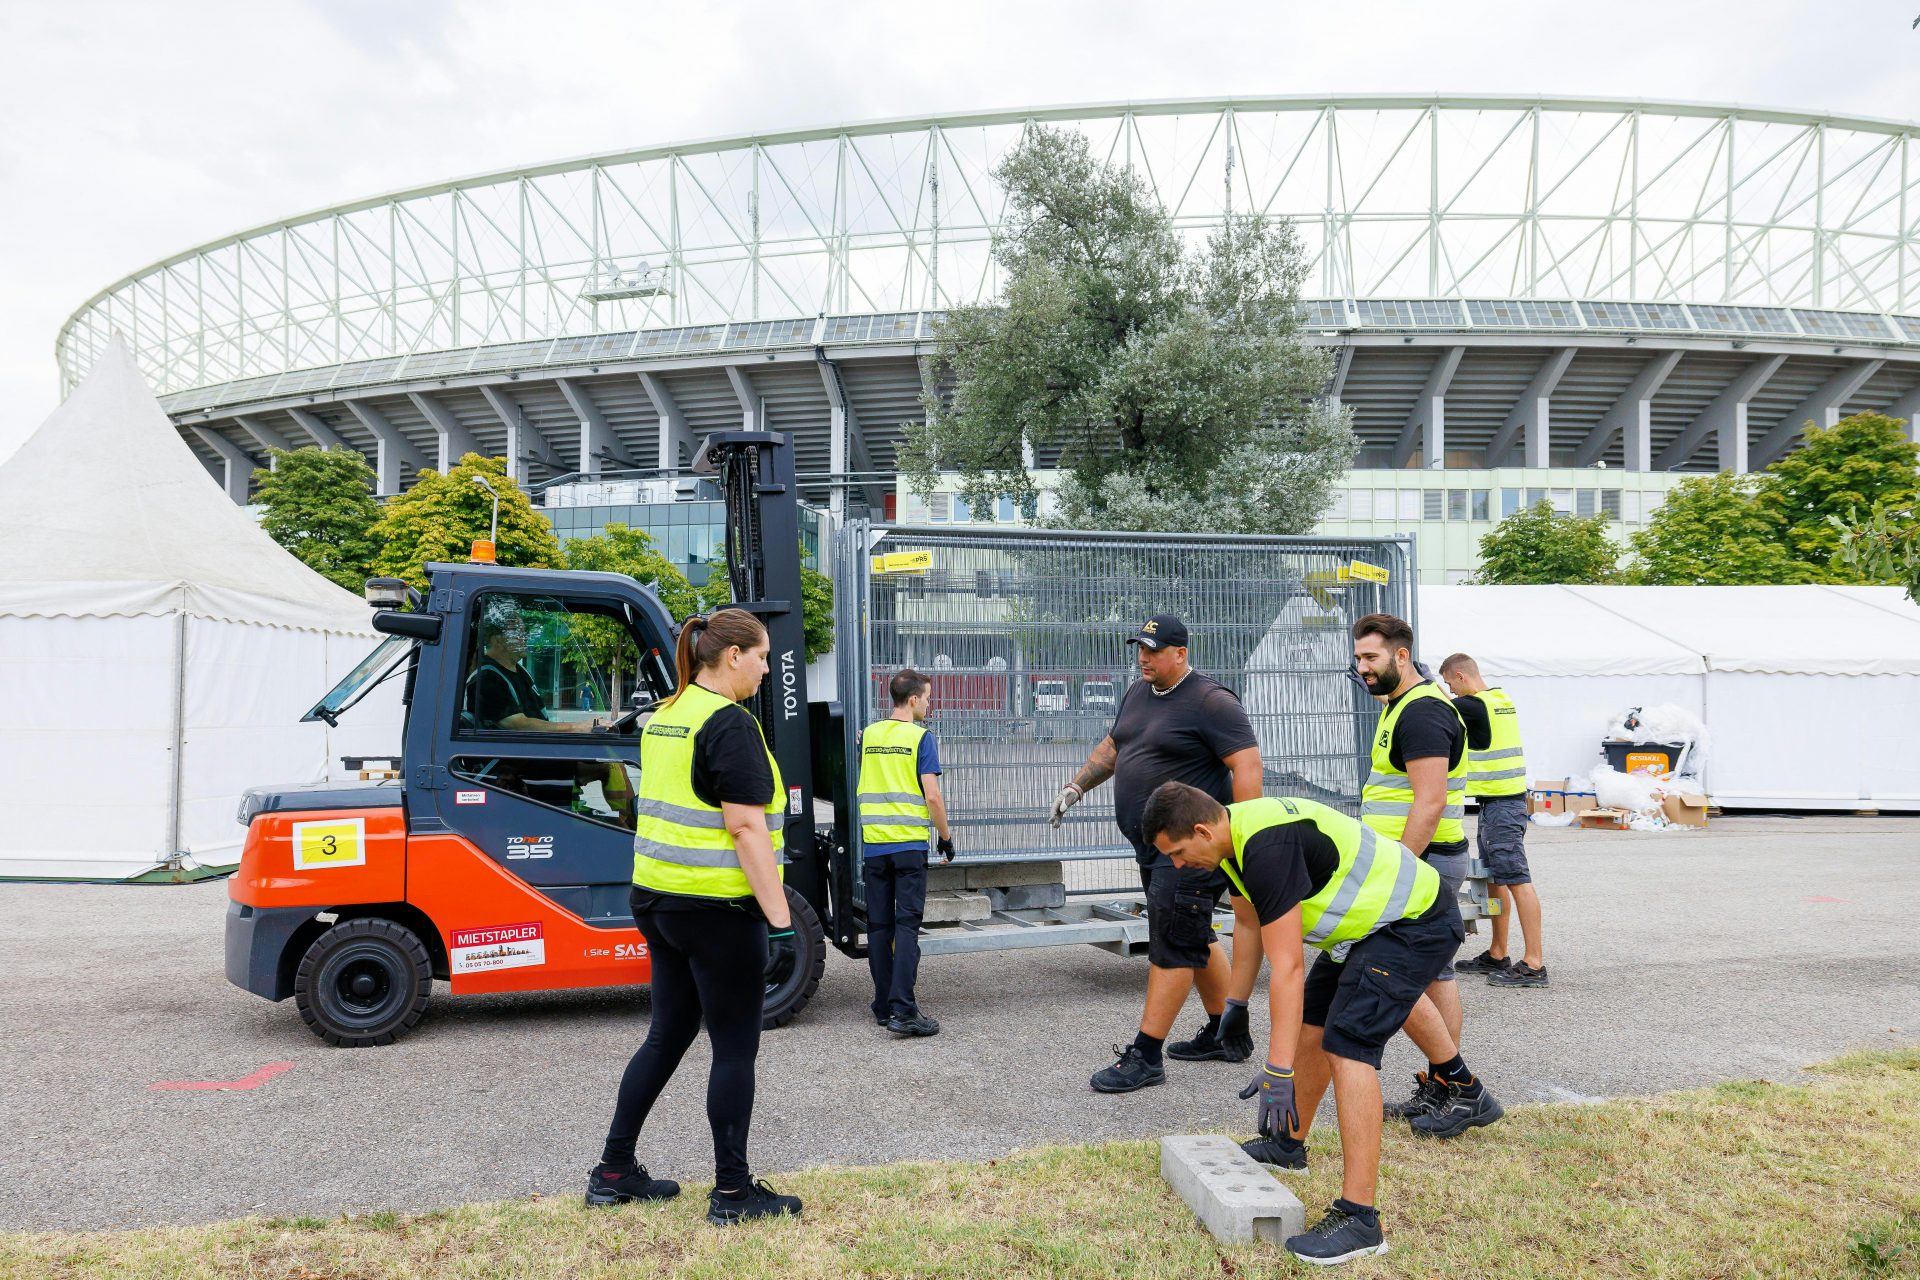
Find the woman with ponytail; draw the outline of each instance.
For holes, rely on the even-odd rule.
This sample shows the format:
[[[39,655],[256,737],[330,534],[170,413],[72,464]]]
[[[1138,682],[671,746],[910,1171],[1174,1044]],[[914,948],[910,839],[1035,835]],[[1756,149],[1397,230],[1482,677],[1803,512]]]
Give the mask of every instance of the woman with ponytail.
[[[709,1198],[708,1220],[718,1225],[801,1211],[801,1202],[751,1178],[746,1156],[765,988],[787,980],[797,959],[792,922],[783,888],[785,787],[757,720],[739,703],[755,694],[769,668],[769,638],[761,622],[742,609],[728,608],[684,622],[676,646],[677,687],[643,731],[631,908],[652,960],[652,1016],[648,1035],[625,1069],[601,1161],[590,1174],[586,1202],[598,1206],[673,1197],[679,1184],[651,1177],[635,1160],[637,1139],[648,1114],[704,1022],[713,1049],[706,1107],[715,1146],[716,1185]]]

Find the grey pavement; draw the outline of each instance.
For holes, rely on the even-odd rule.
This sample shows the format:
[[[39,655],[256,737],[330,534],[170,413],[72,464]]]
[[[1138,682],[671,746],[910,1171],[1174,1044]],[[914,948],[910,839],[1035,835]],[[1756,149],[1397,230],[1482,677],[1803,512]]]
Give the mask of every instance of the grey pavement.
[[[222,975],[223,883],[177,887],[0,884],[0,1186],[0,1229],[101,1228],[234,1217],[406,1209],[577,1188],[597,1154],[618,1076],[646,1027],[645,989],[463,998],[437,995],[418,1030],[395,1047],[331,1049],[307,1032],[290,1003],[270,1004],[227,985]],[[1845,1050],[1920,1042],[1920,819],[1887,817],[1723,818],[1701,833],[1532,832],[1530,846],[1546,913],[1551,989],[1508,992],[1466,984],[1466,1057],[1504,1100],[1578,1100],[1752,1077],[1779,1079]],[[1145,964],[1084,946],[927,960],[921,1002],[946,1028],[933,1040],[895,1042],[868,1020],[866,966],[833,953],[818,998],[797,1023],[764,1040],[752,1144],[756,1173],[915,1158],[981,1158],[1036,1144],[1249,1127],[1252,1107],[1234,1098],[1250,1066],[1171,1063],[1166,1085],[1127,1096],[1094,1095],[1085,1081],[1135,1029]],[[641,1156],[657,1176],[710,1180],[703,1041],[689,1056],[642,1137]],[[281,1061],[293,1067],[245,1092],[154,1092],[159,1080],[234,1080]],[[1419,1056],[1400,1039],[1385,1064],[1388,1095],[1400,1093]],[[1196,1003],[1177,1035],[1198,1024]]]

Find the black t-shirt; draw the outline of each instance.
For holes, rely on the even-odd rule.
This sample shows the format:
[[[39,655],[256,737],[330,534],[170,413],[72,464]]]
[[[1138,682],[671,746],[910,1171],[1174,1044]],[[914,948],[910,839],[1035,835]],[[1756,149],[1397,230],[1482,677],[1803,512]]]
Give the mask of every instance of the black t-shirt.
[[[547,720],[544,702],[524,666],[510,670],[484,654],[467,683],[467,709],[484,729],[498,729],[502,721],[517,714],[540,720]]]
[[[763,806],[771,802],[775,793],[774,778],[763,739],[749,711],[738,705],[715,712],[695,734],[691,786],[701,801],[714,805],[729,803]],[[754,896],[720,899],[672,894],[635,886],[631,898],[634,910],[740,909],[756,916],[764,914]]]
[[[1147,799],[1156,788],[1171,780],[1198,787],[1224,804],[1232,802],[1232,777],[1222,758],[1258,743],[1250,723],[1236,696],[1218,682],[1193,670],[1177,686],[1161,695],[1146,680],[1138,680],[1127,689],[1110,732],[1117,749],[1114,778],[1116,821],[1121,831],[1144,858],[1155,854],[1141,839],[1141,819]]]
[[[1297,822],[1262,830],[1246,841],[1241,861],[1242,875],[1250,900],[1263,927],[1285,916],[1296,905],[1324,889],[1339,867],[1339,852],[1333,841],[1310,822]],[[1435,915],[1447,907],[1447,895],[1441,893],[1420,919]],[[1393,847],[1382,841],[1382,848]]]
[[[1460,718],[1445,698],[1420,697],[1407,706],[1396,720],[1388,758],[1395,769],[1406,772],[1406,760],[1445,756],[1450,770],[1460,762],[1465,746],[1466,734]],[[1390,700],[1385,709],[1386,713],[1411,694],[1411,690]]]
[[[1490,746],[1491,738],[1490,713],[1479,695],[1473,694],[1452,699],[1452,703],[1465,725],[1469,750],[1485,751]]]

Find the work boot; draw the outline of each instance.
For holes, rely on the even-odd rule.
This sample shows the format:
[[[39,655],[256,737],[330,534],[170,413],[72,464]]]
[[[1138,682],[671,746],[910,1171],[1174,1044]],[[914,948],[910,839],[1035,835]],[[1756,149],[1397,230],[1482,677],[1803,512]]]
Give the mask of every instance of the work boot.
[[[756,1180],[739,1195],[729,1195],[717,1187],[710,1193],[707,1220],[714,1225],[724,1226],[766,1216],[801,1216],[803,1203],[799,1197],[778,1194],[763,1180]]]
[[[1440,1104],[1445,1095],[1446,1085],[1422,1071],[1415,1074],[1416,1086],[1411,1096],[1403,1102],[1391,1102],[1383,1104],[1383,1116],[1388,1119],[1403,1118],[1407,1119],[1424,1114]]]
[[[897,1015],[887,1021],[887,1029],[894,1038],[929,1037],[938,1034],[941,1026],[937,1020],[923,1013],[916,1012],[911,1017],[903,1018]]]
[[[1428,1111],[1410,1118],[1411,1131],[1418,1136],[1447,1139],[1459,1136],[1469,1128],[1489,1125],[1504,1117],[1504,1108],[1483,1085],[1476,1096],[1471,1098],[1464,1096],[1465,1086],[1442,1084],[1444,1094],[1436,1106]]]
[[[1535,968],[1522,961],[1513,964],[1505,970],[1489,973],[1488,982],[1491,986],[1520,988],[1529,987],[1545,987],[1549,986],[1547,971],[1545,965]]]
[[[592,1207],[609,1207],[634,1201],[664,1200],[678,1196],[680,1185],[675,1181],[652,1179],[644,1166],[632,1165],[623,1167],[601,1163],[590,1173],[585,1194],[585,1204]]]
[[[1370,1225],[1345,1209],[1336,1200],[1322,1219],[1303,1233],[1288,1238],[1284,1244],[1290,1254],[1301,1261],[1324,1266],[1338,1265],[1357,1258],[1384,1254],[1389,1251],[1377,1219]]]
[[[1217,1028],[1204,1028],[1191,1039],[1169,1043],[1165,1050],[1166,1056],[1185,1061],[1218,1060],[1232,1062],[1243,1062],[1252,1055],[1253,1047],[1246,1010],[1230,1006],[1222,1015]]]
[[[1130,1044],[1124,1047],[1115,1044],[1114,1051],[1118,1056],[1116,1063],[1094,1074],[1089,1081],[1095,1091],[1105,1093],[1124,1093],[1163,1083],[1165,1077],[1164,1066],[1147,1063],[1138,1045]]]
[[[1456,972],[1473,973],[1496,973],[1504,971],[1512,966],[1513,962],[1509,957],[1494,958],[1490,949],[1471,959],[1457,961],[1454,965]]]
[[[1291,1139],[1262,1137],[1240,1144],[1241,1149],[1259,1164],[1285,1172],[1305,1173],[1307,1169],[1307,1154],[1304,1142]]]

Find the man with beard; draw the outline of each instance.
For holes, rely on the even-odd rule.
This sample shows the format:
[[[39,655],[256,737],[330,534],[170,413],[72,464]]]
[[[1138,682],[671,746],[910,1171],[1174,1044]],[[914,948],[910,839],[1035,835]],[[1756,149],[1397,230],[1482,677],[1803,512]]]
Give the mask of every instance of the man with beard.
[[[1378,612],[1361,618],[1352,628],[1355,668],[1370,693],[1385,705],[1372,741],[1370,770],[1362,795],[1362,823],[1413,852],[1440,875],[1443,899],[1457,912],[1458,890],[1469,869],[1470,857],[1463,824],[1466,788],[1466,730],[1447,694],[1417,670],[1412,654],[1413,632],[1406,620]],[[1386,1116],[1413,1119],[1432,1114],[1439,1123],[1423,1122],[1422,1133],[1447,1138],[1500,1117],[1486,1113],[1486,1092],[1477,1089],[1456,1055],[1450,1063],[1429,1063],[1429,1071],[1416,1074],[1416,1090],[1407,1101],[1385,1105]],[[1460,1044],[1463,1016],[1453,964],[1448,962],[1426,991],[1457,1049]]]

